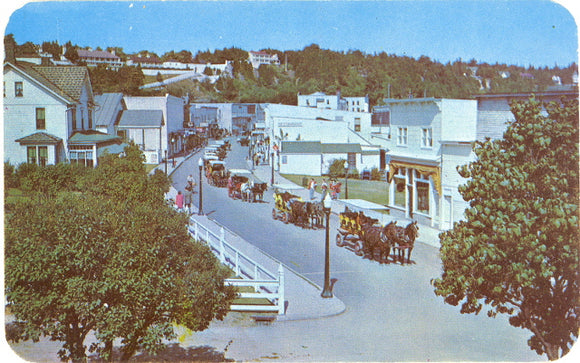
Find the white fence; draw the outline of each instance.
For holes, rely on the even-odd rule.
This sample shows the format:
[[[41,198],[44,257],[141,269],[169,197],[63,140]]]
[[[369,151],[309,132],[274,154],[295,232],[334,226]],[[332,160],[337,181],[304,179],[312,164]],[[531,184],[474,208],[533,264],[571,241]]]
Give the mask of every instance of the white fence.
[[[202,225],[192,217],[188,226],[189,232],[194,239],[201,241],[207,244],[222,263],[232,269],[236,275],[236,278],[226,279],[226,283],[238,287],[242,287],[251,288],[253,292],[243,292],[239,293],[239,298],[245,298],[266,299],[267,303],[261,304],[235,305],[231,305],[230,309],[237,311],[259,311],[276,312],[283,316],[285,312],[284,273],[282,265],[280,263],[277,273],[272,273],[236,249],[236,248],[226,241],[224,228],[220,226],[220,233],[218,235]]]

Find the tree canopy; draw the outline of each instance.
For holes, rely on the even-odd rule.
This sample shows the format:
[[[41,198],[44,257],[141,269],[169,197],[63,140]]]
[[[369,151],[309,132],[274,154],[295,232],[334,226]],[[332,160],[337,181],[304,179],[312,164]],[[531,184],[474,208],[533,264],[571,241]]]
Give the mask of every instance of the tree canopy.
[[[578,99],[545,105],[546,115],[540,102],[532,99],[528,102],[516,102],[511,105],[516,120],[508,126],[503,139],[476,143],[474,150],[478,159],[459,169],[461,176],[469,179],[459,190],[470,206],[465,213],[466,220],[455,223],[453,229],[440,234],[443,275],[434,281],[435,293],[445,298],[445,302],[454,305],[461,304],[461,313],[479,313],[485,304],[489,309],[487,315],[508,314],[510,324],[531,331],[532,335],[528,341],[530,348],[552,360],[565,355],[577,339],[580,324],[579,285],[578,161]]]
[[[135,145],[126,149],[126,156],[109,155],[100,160],[99,166],[80,174],[73,184],[39,201],[35,196],[12,204],[7,209],[5,225],[5,284],[7,304],[21,328],[16,339],[38,339],[43,335],[64,343],[59,353],[60,359],[77,361],[86,359],[85,337],[93,330],[97,341],[89,347],[89,352],[97,352],[103,359],[112,359],[113,340],[120,342],[121,360],[128,360],[139,348],[154,353],[162,349],[164,340],[175,338],[173,325],[180,324],[194,331],[204,330],[212,319],[224,317],[235,294],[232,288],[223,284],[230,272],[219,263],[207,246],[192,240],[186,230],[187,218],[171,208],[163,201],[163,190],[169,183],[164,175],[147,176],[141,163],[142,155]],[[37,171],[29,171],[29,177]]]

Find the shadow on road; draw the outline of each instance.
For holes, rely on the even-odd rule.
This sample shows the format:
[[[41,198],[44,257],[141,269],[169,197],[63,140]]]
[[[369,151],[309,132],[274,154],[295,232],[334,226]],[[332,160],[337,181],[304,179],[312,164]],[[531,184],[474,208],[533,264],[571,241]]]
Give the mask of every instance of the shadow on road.
[[[157,355],[152,355],[145,353],[138,354],[131,358],[130,361],[135,362],[167,362],[171,361],[178,362],[196,361],[209,362],[233,362],[233,359],[227,359],[224,352],[217,351],[214,347],[206,346],[201,346],[185,348],[179,346],[178,344],[174,343],[175,344],[170,344]],[[95,356],[88,357],[90,362],[98,362],[103,361]],[[117,348],[113,354],[113,359],[120,357],[120,353]]]

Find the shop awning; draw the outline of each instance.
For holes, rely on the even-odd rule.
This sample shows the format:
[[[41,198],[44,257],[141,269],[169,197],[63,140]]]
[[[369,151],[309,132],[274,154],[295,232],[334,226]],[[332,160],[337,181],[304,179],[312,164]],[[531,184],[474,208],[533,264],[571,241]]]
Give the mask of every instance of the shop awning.
[[[391,182],[394,176],[399,168],[411,168],[416,170],[425,175],[431,176],[434,182],[437,191],[440,196],[442,191],[441,184],[441,171],[439,166],[433,166],[402,162],[397,161],[393,161],[389,164],[390,166],[388,176],[388,182]]]

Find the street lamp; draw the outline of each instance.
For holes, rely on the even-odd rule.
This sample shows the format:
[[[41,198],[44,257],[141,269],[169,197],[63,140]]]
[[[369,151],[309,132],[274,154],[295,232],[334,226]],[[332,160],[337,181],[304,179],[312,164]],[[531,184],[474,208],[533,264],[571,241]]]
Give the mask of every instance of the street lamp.
[[[348,199],[348,179],[349,169],[349,165],[348,161],[345,161],[345,199]]]
[[[275,153],[273,152],[272,151],[270,160],[271,164],[271,185],[274,185],[274,159]]]
[[[203,183],[202,176],[202,172],[204,165],[203,159],[199,158],[198,162],[199,172],[199,210],[198,214],[203,216],[203,189],[202,187]]]
[[[175,144],[175,138],[173,137],[171,138],[172,152],[172,167],[175,167],[175,161],[174,157],[175,151],[174,142]]]
[[[165,173],[167,176],[167,165],[168,161],[167,156],[167,150],[168,149],[164,150],[165,156],[165,164],[164,162],[165,166],[164,164],[165,168]]]
[[[323,201],[325,216],[326,214],[326,224],[325,247],[325,259],[324,282],[324,287],[320,297],[324,298],[332,298],[333,296],[330,281],[330,256],[329,225],[329,219],[331,208],[332,201],[329,193],[327,193]]]

